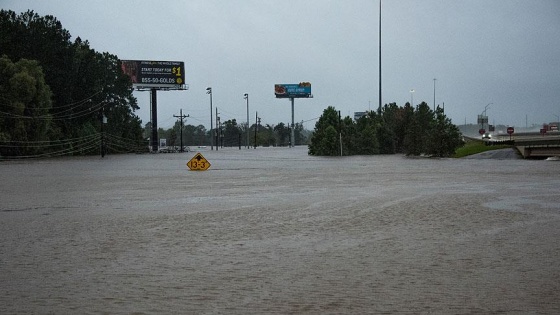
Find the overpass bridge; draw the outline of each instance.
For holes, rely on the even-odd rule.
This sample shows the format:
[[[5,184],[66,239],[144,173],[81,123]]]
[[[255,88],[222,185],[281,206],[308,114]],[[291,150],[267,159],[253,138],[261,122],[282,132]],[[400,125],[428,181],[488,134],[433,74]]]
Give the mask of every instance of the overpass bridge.
[[[524,158],[544,158],[556,156],[560,157],[560,137],[546,137],[537,138],[531,139],[515,140],[514,144],[519,152],[521,153]]]
[[[537,158],[560,157],[560,132],[554,131],[543,134],[536,132],[516,133],[511,135],[503,134],[493,136],[494,138],[490,140],[485,140],[489,144],[512,144],[520,153],[525,158]]]

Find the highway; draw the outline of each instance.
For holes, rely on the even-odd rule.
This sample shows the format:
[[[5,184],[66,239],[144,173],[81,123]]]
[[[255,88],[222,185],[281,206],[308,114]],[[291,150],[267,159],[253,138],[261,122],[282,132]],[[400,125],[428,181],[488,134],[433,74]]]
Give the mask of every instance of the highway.
[[[510,136],[506,134],[493,135],[491,140],[486,140],[497,143],[512,140],[514,145],[524,158],[537,158],[560,157],[560,132],[556,131],[552,131],[543,134],[536,132],[515,133]]]
[[[553,132],[548,132],[544,134],[544,135],[538,132],[531,132],[515,133],[511,135],[505,134],[492,134],[493,141],[505,141],[509,140],[520,141],[528,141],[551,140],[560,140],[560,132],[556,131],[551,131]]]

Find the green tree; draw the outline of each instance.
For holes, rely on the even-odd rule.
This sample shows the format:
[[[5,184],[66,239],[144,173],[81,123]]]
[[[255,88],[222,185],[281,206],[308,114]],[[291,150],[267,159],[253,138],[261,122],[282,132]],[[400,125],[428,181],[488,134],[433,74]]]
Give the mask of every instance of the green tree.
[[[142,137],[146,139],[151,137],[152,129],[152,123],[148,121],[143,129]]]
[[[44,72],[45,81],[52,91],[52,106],[49,113],[52,117],[51,130],[49,134],[50,140],[68,143],[67,139],[93,139],[104,128],[105,137],[112,138],[120,143],[120,149],[127,145],[132,148],[143,143],[141,121],[133,112],[139,108],[132,94],[131,80],[122,72],[117,56],[106,53],[99,53],[92,49],[87,41],[82,41],[79,36],[72,43],[70,34],[55,17],[49,15],[42,17],[30,10],[17,16],[14,11],[0,10],[0,45],[2,52],[12,60],[28,59],[37,60]],[[90,145],[89,153],[98,152],[96,146]],[[107,126],[101,126],[103,117],[107,117]]]
[[[0,155],[10,156],[19,155],[33,155],[39,153],[39,144],[43,141],[47,141],[50,132],[52,118],[49,112],[52,106],[50,98],[52,94],[45,81],[42,69],[36,61],[21,59],[14,63],[4,55],[0,59],[0,110],[2,114],[0,120],[0,141],[5,143],[0,149]]]
[[[436,116],[432,123],[431,133],[428,137],[427,153],[432,156],[443,157],[448,157],[454,154],[457,148],[463,145],[462,136],[457,126],[453,125],[450,119],[445,116],[442,109],[439,106],[436,110]]]
[[[406,129],[404,154],[413,155],[428,154],[428,144],[429,136],[432,132],[434,115],[428,104],[422,101],[418,106],[413,115],[413,117]]]
[[[301,123],[295,123],[294,133],[295,141],[295,145],[302,145],[306,143],[307,141],[307,139],[303,124],[303,122]]]
[[[279,146],[288,146],[289,144],[290,139],[291,135],[291,132],[288,126],[287,126],[283,123],[281,122],[274,127],[274,131],[276,135],[276,144]]]
[[[207,134],[209,134],[206,129],[203,125],[197,125],[193,130],[193,140],[192,144],[194,144],[200,146],[210,144],[210,139]]]
[[[333,156],[340,155],[339,134],[333,125],[327,127],[324,131],[324,135],[321,139],[319,143],[319,148],[322,150],[320,155]]]
[[[356,133],[354,142],[355,146],[354,152],[359,155],[364,155],[379,154],[379,144],[374,121],[369,115],[375,115],[372,111],[367,116],[361,117],[356,123]]]
[[[356,125],[352,119],[348,115],[342,119],[340,127],[340,133],[338,139],[338,152],[337,156],[341,154],[341,150],[340,146],[342,145],[342,155],[351,155],[356,154],[357,146],[357,134],[358,134]]]
[[[410,155],[450,156],[462,143],[462,138],[458,128],[445,116],[443,111],[440,107],[434,113],[426,103],[422,102],[415,110],[408,102],[404,107],[400,107],[393,103],[379,108],[377,112],[370,112],[356,121],[347,116],[341,121],[334,107],[328,107],[316,123],[309,147],[309,155],[337,155],[341,154],[340,140],[342,140],[342,155],[369,154],[388,154],[403,153]]]
[[[226,146],[238,146],[240,141],[242,131],[237,122],[236,119],[231,119],[224,122],[222,128],[223,128],[222,133],[223,131],[223,145]]]
[[[180,139],[179,141],[180,133],[180,129],[176,128],[171,128],[168,133],[168,136],[166,140],[167,146],[172,147],[174,147],[180,145]]]
[[[338,137],[338,131],[340,124],[339,114],[333,106],[329,106],[324,111],[322,115],[315,124],[315,128],[309,146],[308,153],[311,155],[325,155],[330,156],[339,155],[340,153]]]
[[[407,155],[413,155],[418,156],[424,152],[424,136],[419,122],[418,115],[415,114],[407,127],[405,136],[404,141],[404,153]]]

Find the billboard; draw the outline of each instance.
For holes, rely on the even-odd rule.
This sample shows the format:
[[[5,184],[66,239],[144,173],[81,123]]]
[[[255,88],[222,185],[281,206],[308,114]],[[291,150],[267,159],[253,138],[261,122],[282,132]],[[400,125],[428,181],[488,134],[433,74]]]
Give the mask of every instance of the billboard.
[[[307,98],[312,97],[311,92],[311,83],[307,82],[302,82],[298,84],[275,84],[275,94],[276,98]]]
[[[177,87],[185,84],[184,66],[184,62],[174,61],[153,61],[131,60],[122,60],[121,65],[123,72],[130,77],[134,87],[141,87],[164,88]]]

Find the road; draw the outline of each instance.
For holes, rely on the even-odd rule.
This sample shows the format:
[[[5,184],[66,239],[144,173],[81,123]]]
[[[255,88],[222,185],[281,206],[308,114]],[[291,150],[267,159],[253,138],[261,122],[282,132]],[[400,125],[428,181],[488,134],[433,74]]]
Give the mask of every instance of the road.
[[[464,157],[466,159],[497,159],[502,160],[521,159],[523,158],[518,152],[516,149],[512,148],[508,148],[506,149],[501,149],[488,151],[468,156]]]
[[[287,148],[227,149],[201,152],[212,165],[207,171],[188,171],[186,164],[196,153],[125,155],[0,162],[0,314],[560,314],[560,226],[559,163],[547,161],[406,158],[400,155],[336,157],[308,157],[306,147]]]

